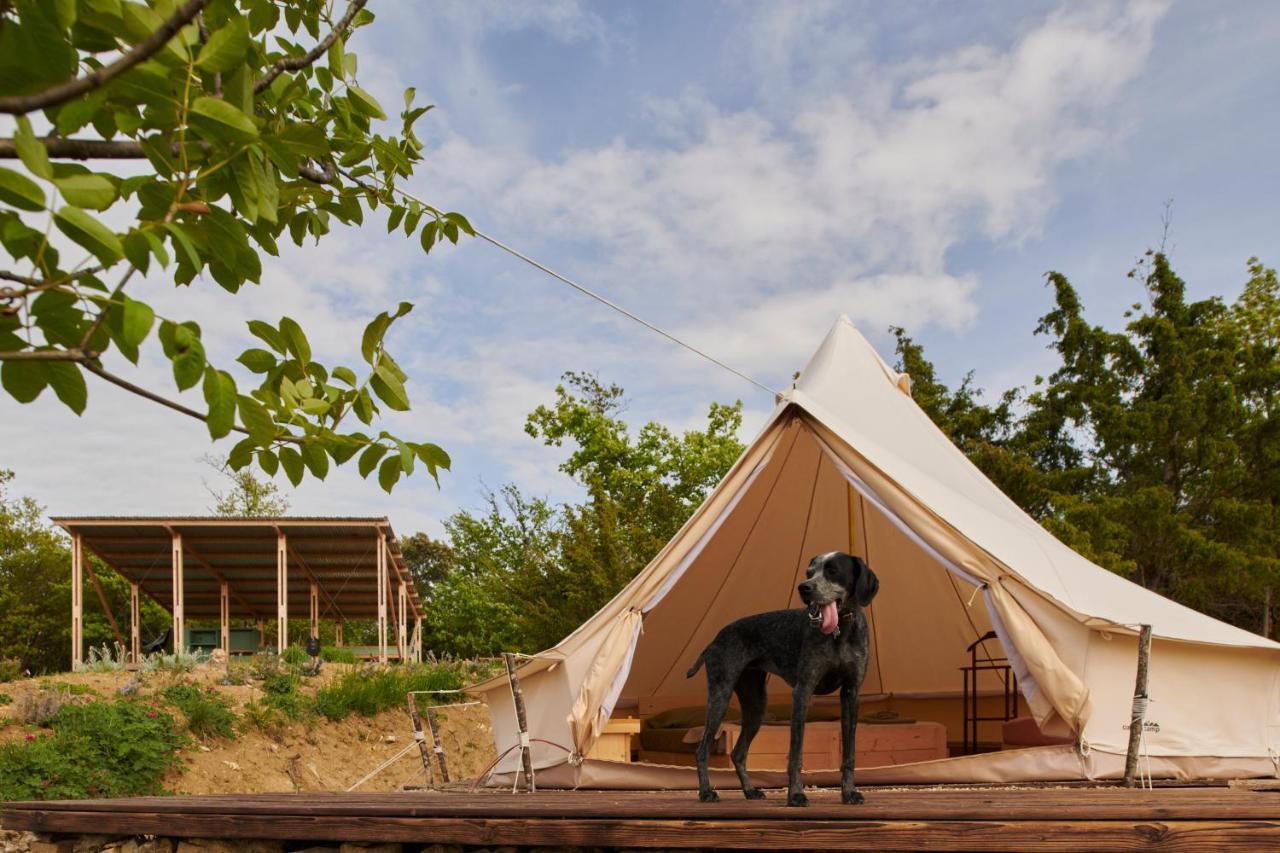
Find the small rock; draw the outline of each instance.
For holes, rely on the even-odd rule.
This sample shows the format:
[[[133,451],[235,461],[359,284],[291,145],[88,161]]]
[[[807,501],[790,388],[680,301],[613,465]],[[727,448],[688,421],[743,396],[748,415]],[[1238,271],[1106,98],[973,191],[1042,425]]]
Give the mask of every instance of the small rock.
[[[232,770],[235,771],[240,771],[241,769],[240,765],[236,762],[228,760],[223,760],[222,763]]]
[[[199,750],[206,753],[211,752],[210,748],[202,744],[199,746]]]
[[[179,842],[177,848],[177,853],[281,853],[283,846],[281,842],[261,840],[186,839]]]
[[[395,743],[397,739],[394,734],[389,734],[384,737],[384,743]]]

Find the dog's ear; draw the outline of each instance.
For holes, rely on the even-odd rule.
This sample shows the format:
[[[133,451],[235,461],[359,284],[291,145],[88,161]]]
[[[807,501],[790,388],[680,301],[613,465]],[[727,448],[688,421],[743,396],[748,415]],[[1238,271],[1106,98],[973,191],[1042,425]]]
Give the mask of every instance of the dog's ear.
[[[870,567],[859,557],[853,557],[855,572],[854,595],[859,605],[866,608],[877,594],[879,585],[877,577]]]

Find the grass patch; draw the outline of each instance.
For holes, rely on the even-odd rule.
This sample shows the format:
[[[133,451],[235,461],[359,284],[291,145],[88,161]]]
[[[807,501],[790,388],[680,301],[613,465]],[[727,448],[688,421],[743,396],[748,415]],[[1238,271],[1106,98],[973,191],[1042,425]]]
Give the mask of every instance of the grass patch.
[[[340,721],[354,713],[370,717],[390,708],[404,706],[408,692],[426,690],[455,690],[463,685],[463,677],[457,666],[447,664],[402,666],[378,670],[359,670],[345,673],[317,692],[315,701],[316,711],[333,721]]]
[[[0,692],[0,706],[11,704],[12,700],[12,696],[9,694]]]
[[[183,745],[172,717],[162,710],[132,700],[113,703],[98,702],[63,706],[46,721],[49,732],[27,734],[27,739],[0,745],[0,801],[23,799],[72,799],[159,794],[164,776],[175,760],[175,752]]]
[[[192,684],[175,684],[165,689],[163,693],[165,699],[181,711],[186,720],[188,730],[197,737],[206,738],[213,737],[234,738],[237,718],[226,699],[213,690],[203,690]]]
[[[22,664],[20,660],[16,658],[0,658],[0,683],[6,683],[17,680],[22,676]]]
[[[326,662],[333,663],[354,664],[358,663],[358,659],[350,649],[339,647],[325,647],[321,649],[321,659]]]

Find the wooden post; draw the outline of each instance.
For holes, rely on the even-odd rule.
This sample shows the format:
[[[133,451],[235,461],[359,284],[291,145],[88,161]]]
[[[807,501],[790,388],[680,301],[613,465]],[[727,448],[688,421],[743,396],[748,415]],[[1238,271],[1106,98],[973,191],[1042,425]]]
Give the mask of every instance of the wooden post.
[[[399,657],[402,662],[406,661],[408,657],[407,612],[407,605],[408,599],[407,586],[402,580],[398,585],[398,609],[397,644]]]
[[[422,618],[419,616],[415,618],[413,638],[412,644],[413,648],[413,659],[415,663],[421,663],[423,658],[422,655]]]
[[[277,611],[278,625],[277,652],[282,655],[288,646],[288,577],[287,544],[286,536],[283,530],[277,530],[277,593],[278,607]]]
[[[516,713],[519,735],[519,744],[526,789],[531,792],[536,790],[530,750],[526,710],[516,671],[513,654],[504,651],[503,658],[513,697],[513,701]]]
[[[130,658],[132,663],[137,666],[141,661],[140,607],[140,591],[138,583],[130,583],[130,605],[131,609],[130,618]]]
[[[83,628],[83,549],[81,536],[77,533],[72,535],[71,568],[72,572],[71,597],[72,620],[71,625],[71,667],[73,671],[82,665],[84,657]]]
[[[1129,736],[1124,775],[1124,786],[1130,788],[1135,787],[1139,747],[1143,731],[1145,712],[1148,700],[1148,669],[1151,644],[1152,626],[1143,624],[1140,628],[1134,698],[1129,730]]]
[[[310,637],[319,638],[319,633],[320,610],[319,607],[319,588],[317,582],[313,581],[310,584]]]
[[[88,576],[95,589],[98,599],[112,629],[116,641],[122,648],[124,645],[124,639],[104,592],[103,588],[92,566],[92,562],[84,560],[82,551],[80,562],[83,570]]]
[[[229,584],[224,581],[220,583],[220,646],[229,663],[230,657],[230,591]]]
[[[386,542],[385,535],[379,530],[377,549],[378,626],[379,664],[384,665],[388,663],[387,648],[387,612],[388,584],[386,560]]]
[[[183,575],[183,550],[182,537],[180,533],[172,532],[172,567],[173,577],[172,586],[173,626],[172,631],[173,635],[172,639],[174,654],[180,657],[185,655],[185,629]]]
[[[426,717],[432,741],[432,745],[441,773],[442,781],[447,784],[450,780],[445,754],[439,734],[437,723],[433,708],[430,704],[426,710]]]
[[[258,618],[256,622],[259,635],[259,649],[264,650],[266,645],[265,626],[265,620]]]
[[[344,643],[344,622],[338,621],[335,625],[335,647],[341,647]]]
[[[407,703],[415,739],[418,745],[427,785],[431,787],[433,783],[433,779],[430,760],[430,755],[426,742],[421,720],[417,706],[415,693],[409,692],[407,696]]]

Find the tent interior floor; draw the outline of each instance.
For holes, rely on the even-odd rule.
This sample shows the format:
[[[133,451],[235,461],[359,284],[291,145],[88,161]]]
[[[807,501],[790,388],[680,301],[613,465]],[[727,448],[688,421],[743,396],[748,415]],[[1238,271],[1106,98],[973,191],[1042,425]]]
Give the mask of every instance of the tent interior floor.
[[[183,839],[228,839],[238,846],[251,839],[289,842],[358,842],[503,847],[828,850],[1195,850],[1275,849],[1280,842],[1280,793],[1223,787],[1138,789],[1061,787],[938,787],[865,789],[864,805],[842,806],[838,790],[811,790],[809,808],[788,808],[780,791],[770,791],[764,801],[747,801],[727,789],[718,803],[700,803],[693,792],[612,791],[452,792],[261,794],[11,803],[0,806],[0,821],[6,829],[45,833],[51,841],[147,835]]]

